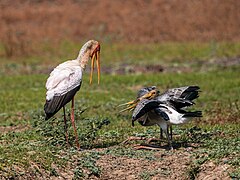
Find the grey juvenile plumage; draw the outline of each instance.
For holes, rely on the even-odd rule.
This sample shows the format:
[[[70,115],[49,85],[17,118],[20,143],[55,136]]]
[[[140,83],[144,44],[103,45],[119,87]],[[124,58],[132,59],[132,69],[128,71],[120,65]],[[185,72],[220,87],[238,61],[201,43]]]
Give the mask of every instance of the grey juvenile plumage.
[[[188,122],[191,118],[198,117],[202,117],[202,112],[200,111],[188,112],[184,110],[186,107],[191,106],[195,104],[193,100],[199,97],[199,92],[200,88],[197,86],[189,86],[170,89],[163,93],[164,94],[159,94],[159,91],[156,90],[155,86],[144,88],[138,92],[138,98],[148,93],[153,90],[157,92],[155,97],[148,99],[141,99],[137,104],[133,112],[132,119],[132,124],[134,124],[134,121],[138,121],[142,126],[147,126],[158,125],[163,131],[166,135],[170,147],[172,150],[172,143],[170,137],[169,138],[168,126],[175,125],[183,124]]]

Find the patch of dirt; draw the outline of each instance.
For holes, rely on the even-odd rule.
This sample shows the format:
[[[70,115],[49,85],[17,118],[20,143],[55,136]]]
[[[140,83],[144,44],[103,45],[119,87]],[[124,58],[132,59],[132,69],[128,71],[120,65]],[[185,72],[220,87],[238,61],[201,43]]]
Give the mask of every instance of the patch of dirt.
[[[109,154],[103,154],[96,162],[95,166],[98,166],[101,170],[100,178],[93,175],[90,176],[86,179],[97,180],[139,180],[143,179],[160,180],[170,180],[174,179],[179,180],[186,179],[190,179],[189,175],[190,169],[192,164],[195,159],[193,155],[196,149],[188,147],[189,148],[180,148],[173,151],[169,151],[164,149],[156,151],[152,155],[153,159],[148,159],[145,157],[134,157],[124,156]],[[52,172],[48,172],[42,168],[38,163],[31,162],[31,166],[26,171],[20,167],[16,166],[12,167],[12,172],[16,172],[19,174],[18,179],[29,179],[33,178],[42,179],[74,179],[74,172],[77,166],[77,160],[82,157],[82,152],[75,156],[75,154],[67,165],[63,168],[53,164],[50,166],[55,170]],[[198,171],[195,175],[195,180],[218,180],[222,179],[226,180],[231,179],[228,174],[232,170],[230,165],[226,164],[216,164],[211,161],[207,161],[199,167]],[[106,149],[95,149],[88,152],[102,152],[106,150]],[[108,149],[119,148],[117,147],[112,147]],[[81,170],[85,171],[84,169]]]
[[[24,125],[19,125],[17,126],[0,126],[0,133],[3,134],[10,132],[21,132],[25,131],[31,127]]]
[[[206,163],[201,166],[199,174],[198,174],[196,179],[199,180],[231,180],[231,179],[228,175],[230,169],[230,165],[224,164],[216,165],[211,161]]]
[[[108,74],[118,74],[122,75],[127,74],[134,74],[155,73],[164,73],[168,72],[181,73],[186,73],[193,72],[197,70],[206,71],[212,70],[214,68],[225,68],[237,66],[240,66],[240,57],[234,57],[230,58],[218,58],[210,59],[209,61],[205,60],[199,60],[188,62],[185,64],[183,63],[180,65],[175,66],[171,64],[169,65],[153,64],[147,65],[141,66],[143,65],[129,64],[121,64],[117,66],[116,65],[112,66],[102,66],[101,69],[101,73]],[[24,74],[48,74],[52,71],[55,66],[51,65],[51,66],[42,65],[36,66],[38,67],[26,65],[24,66],[19,66],[19,68],[14,70],[5,68],[3,73],[10,74],[19,74],[17,73]],[[86,67],[86,72],[90,74],[90,69]]]
[[[130,180],[135,179],[141,179],[141,176],[147,175],[147,174],[151,175],[152,179],[181,179],[185,176],[186,170],[192,159],[190,158],[191,154],[185,150],[184,152],[176,151],[172,154],[166,154],[164,149],[163,151],[155,152],[154,156],[158,159],[154,161],[152,160],[148,160],[137,158],[130,158],[122,156],[122,157],[107,155],[102,156],[97,162],[97,165],[102,168],[102,172],[101,179],[117,179],[121,180],[126,179]]]
[[[181,66],[165,65],[159,65],[161,64],[153,65],[143,65],[145,66],[138,65],[122,64],[116,68],[115,66],[113,67],[102,67],[101,71],[106,74],[134,74],[155,73],[160,73],[169,72],[184,73],[193,72],[197,69],[195,68],[202,70],[202,71],[206,71],[210,70],[214,68],[226,68],[234,66],[240,66],[240,57],[234,57],[230,58],[218,58],[210,59],[209,61],[203,60],[198,60],[189,62],[186,64],[182,64]],[[89,71],[88,68],[87,71]]]
[[[158,151],[154,153],[155,160],[149,160],[137,158],[131,158],[124,156],[103,155],[97,162],[97,165],[101,167],[102,171],[100,179],[105,180],[117,179],[120,180],[128,180],[143,179],[143,177],[151,177],[150,179],[154,180],[175,179],[188,179],[189,177],[188,175],[190,166],[194,160],[192,156],[193,150],[187,148],[175,150],[171,153],[165,153],[168,151]],[[197,175],[196,179],[200,180],[201,179],[208,180],[213,179],[217,180],[224,179],[232,179],[227,175],[230,169],[230,165],[222,164],[224,165],[217,165],[210,161],[206,163],[201,166],[200,171]]]

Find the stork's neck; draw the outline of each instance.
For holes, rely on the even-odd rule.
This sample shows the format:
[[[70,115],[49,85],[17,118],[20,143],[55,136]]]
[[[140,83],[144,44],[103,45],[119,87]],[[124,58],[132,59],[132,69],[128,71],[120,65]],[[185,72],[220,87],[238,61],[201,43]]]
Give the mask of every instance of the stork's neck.
[[[89,59],[89,53],[84,53],[84,54],[77,58],[77,60],[79,63],[82,69],[85,69]]]
[[[80,65],[84,70],[88,62],[90,55],[90,53],[87,49],[87,44],[88,46],[87,42],[86,45],[85,43],[79,52],[79,54],[76,60],[80,63]]]

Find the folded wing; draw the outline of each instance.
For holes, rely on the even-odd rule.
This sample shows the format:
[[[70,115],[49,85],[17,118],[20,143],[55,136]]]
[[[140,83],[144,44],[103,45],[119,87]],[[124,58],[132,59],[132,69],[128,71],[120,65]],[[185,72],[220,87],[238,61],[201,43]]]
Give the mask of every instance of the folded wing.
[[[65,67],[63,65],[59,65],[58,67],[53,70],[48,79],[46,85],[47,90],[46,97],[46,102],[44,106],[44,110],[46,115],[46,119],[48,119],[54,115],[55,114],[73,98],[76,93],[80,88],[82,80],[82,71],[79,66],[71,66],[71,68]]]

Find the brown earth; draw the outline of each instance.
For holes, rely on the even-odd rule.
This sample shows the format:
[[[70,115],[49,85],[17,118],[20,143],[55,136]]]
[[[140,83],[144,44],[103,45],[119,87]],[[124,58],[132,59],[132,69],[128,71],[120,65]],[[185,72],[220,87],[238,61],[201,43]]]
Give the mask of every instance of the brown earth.
[[[135,0],[127,1],[121,0],[117,1],[107,0],[69,0],[65,1],[57,0],[49,1],[45,0],[31,1],[20,0],[14,1],[2,0],[0,3],[0,39],[6,49],[8,56],[12,53],[21,55],[36,50],[39,46],[39,42],[52,43],[57,43],[63,40],[72,40],[77,42],[93,38],[102,41],[118,41],[138,43],[173,41],[240,41],[240,35],[239,30],[240,24],[240,1],[232,0],[208,0],[194,1],[190,0],[180,1],[174,0],[170,1],[166,0]]]
[[[152,176],[149,178],[153,180],[176,179],[178,180],[183,179],[190,179],[189,174],[190,169],[191,165],[194,159],[190,157],[193,152],[186,151],[189,149],[180,149],[182,150],[177,150],[172,154],[167,154],[161,151],[154,154],[154,156],[159,158],[158,161],[153,161],[123,157],[118,157],[107,155],[102,157],[97,163],[102,169],[102,174],[100,179],[105,180],[115,179],[122,180],[130,180],[143,179],[140,174],[148,173]],[[208,180],[213,179],[217,180],[224,179],[224,180],[231,179],[228,175],[228,171],[230,170],[230,165],[224,164],[219,164],[217,165],[211,161],[209,161],[201,166],[198,175],[194,178],[197,180]]]

